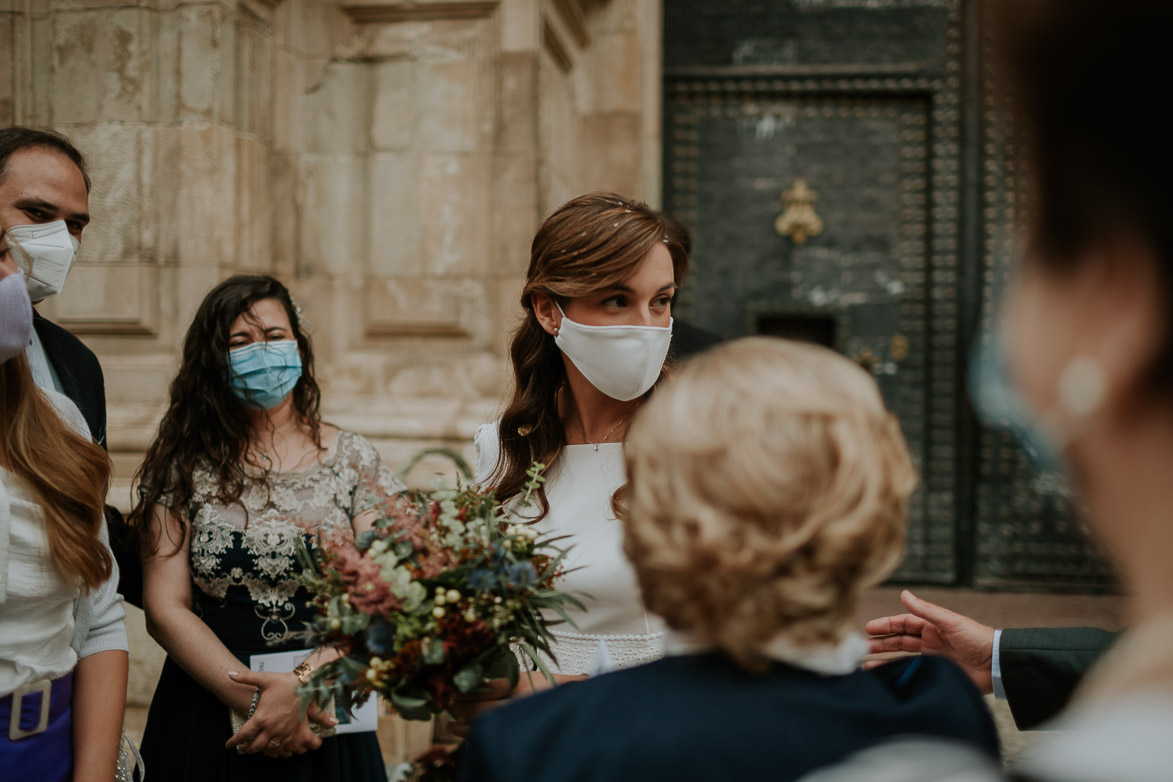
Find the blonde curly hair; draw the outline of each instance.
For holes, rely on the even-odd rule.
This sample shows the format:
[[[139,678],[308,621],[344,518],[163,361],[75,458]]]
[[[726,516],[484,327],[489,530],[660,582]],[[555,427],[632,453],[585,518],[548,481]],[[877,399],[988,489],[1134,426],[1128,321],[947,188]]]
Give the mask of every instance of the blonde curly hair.
[[[645,405],[628,433],[625,452],[630,484],[622,503],[626,553],[634,565],[646,606],[673,627],[719,648],[749,669],[766,666],[765,644],[781,635],[793,647],[838,642],[848,633],[861,592],[891,574],[902,556],[906,525],[905,505],[918,480],[897,421],[885,408],[873,378],[846,358],[815,345],[758,337],[729,342],[695,358]]]

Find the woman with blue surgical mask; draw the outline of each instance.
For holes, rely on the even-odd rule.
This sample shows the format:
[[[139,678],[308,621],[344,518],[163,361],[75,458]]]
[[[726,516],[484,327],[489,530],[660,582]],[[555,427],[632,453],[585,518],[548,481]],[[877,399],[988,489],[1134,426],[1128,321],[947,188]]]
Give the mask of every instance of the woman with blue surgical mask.
[[[312,668],[338,653],[319,649],[293,672],[252,672],[254,655],[303,650],[298,634],[314,613],[309,594],[299,581],[298,546],[314,547],[319,536],[351,537],[373,524],[376,504],[403,489],[366,439],[321,421],[311,344],[288,290],[276,278],[244,274],[222,282],[205,297],[185,338],[179,372],[171,386],[169,405],[136,479],[138,500],[130,519],[143,535],[144,603],[149,631],[168,654],[149,712],[142,748],[147,767],[161,779],[207,782],[214,780],[354,780],[370,782],[386,779],[374,732],[328,736],[336,719],[313,706],[305,713],[295,689]]]
[[[613,500],[626,482],[622,443],[632,418],[662,376],[672,333],[672,301],[687,272],[687,253],[667,219],[640,202],[610,193],[591,193],[571,200],[545,219],[532,242],[530,264],[521,296],[522,318],[509,347],[515,387],[499,421],[476,430],[477,480],[492,486],[503,501],[520,496],[532,463],[545,464],[545,480],[532,507],[517,512],[542,533],[571,535],[572,547],[565,561],[567,573],[559,586],[585,594],[586,612],[573,615],[576,627],[555,627],[550,667],[560,681],[648,662],[662,656],[663,622],[643,609],[633,571],[622,553],[621,527],[613,511]],[[510,693],[499,681],[485,692],[485,702],[465,704],[458,714],[464,724]],[[541,676],[522,678],[519,692],[545,684]]]

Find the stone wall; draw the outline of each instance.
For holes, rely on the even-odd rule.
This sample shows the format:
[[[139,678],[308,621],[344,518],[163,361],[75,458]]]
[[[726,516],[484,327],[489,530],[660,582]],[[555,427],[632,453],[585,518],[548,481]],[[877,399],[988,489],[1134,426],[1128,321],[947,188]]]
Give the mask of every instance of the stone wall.
[[[101,357],[107,376],[111,449],[117,466],[116,502],[126,505],[129,478],[157,420],[185,327],[205,290],[238,271],[268,271],[289,282],[311,322],[329,419],[373,437],[391,464],[400,464],[424,442],[465,446],[476,424],[490,418],[509,380],[504,353],[533,232],[543,216],[569,197],[589,189],[608,188],[656,202],[659,195],[659,6],[652,0],[510,0],[479,2],[336,0],[35,0],[0,0],[0,122],[52,126],[68,133],[91,159],[93,221],[64,295],[41,306],[43,312],[81,336]]]
[[[660,0],[16,0],[0,0],[0,123],[55,127],[69,135],[91,160],[93,221],[63,295],[40,306],[42,313],[78,334],[99,355],[106,373],[110,448],[117,474],[111,501],[127,506],[130,479],[158,420],[186,326],[205,291],[234,272],[263,270],[290,284],[311,324],[327,420],[371,437],[394,469],[424,444],[446,444],[468,451],[475,426],[492,418],[510,378],[504,356],[533,232],[543,217],[563,201],[587,189],[608,188],[659,202]],[[131,706],[146,704],[161,657],[135,615]],[[412,475],[421,482],[446,464],[424,462]]]

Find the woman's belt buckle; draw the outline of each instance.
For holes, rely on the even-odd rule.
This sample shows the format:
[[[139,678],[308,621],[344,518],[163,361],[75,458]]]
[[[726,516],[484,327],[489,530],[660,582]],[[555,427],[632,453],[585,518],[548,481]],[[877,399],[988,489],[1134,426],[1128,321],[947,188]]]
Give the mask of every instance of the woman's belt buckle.
[[[14,741],[42,733],[47,729],[50,715],[51,689],[52,680],[44,679],[39,681],[18,687],[11,694],[12,702],[8,735],[10,740]],[[33,728],[26,730],[21,728],[22,701],[24,696],[40,692],[41,696],[40,713],[38,722]]]

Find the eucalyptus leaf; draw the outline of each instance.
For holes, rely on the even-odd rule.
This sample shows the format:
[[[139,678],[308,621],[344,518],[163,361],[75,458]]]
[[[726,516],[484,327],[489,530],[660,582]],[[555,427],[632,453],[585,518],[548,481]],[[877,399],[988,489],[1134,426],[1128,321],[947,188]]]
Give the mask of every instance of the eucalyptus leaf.
[[[388,699],[395,710],[406,719],[421,720],[431,719],[431,712],[426,709],[427,699],[409,696],[393,691],[389,695]]]
[[[371,619],[370,615],[358,612],[353,612],[343,617],[341,630],[344,634],[351,635],[356,634],[366,629]]]
[[[522,650],[544,675],[551,684],[555,684],[555,680],[553,674],[537,653],[534,648],[527,643],[519,641],[518,645]]]
[[[430,721],[434,715],[431,709],[424,707],[394,707],[396,711],[403,719],[415,721]]]
[[[426,664],[433,665],[438,665],[444,662],[445,656],[442,642],[437,639],[431,637],[423,638],[422,645],[423,659]]]
[[[464,668],[457,672],[453,678],[453,682],[455,686],[460,693],[468,693],[479,687],[484,677],[484,671],[480,665],[473,665]]]
[[[503,678],[509,681],[510,690],[516,689],[519,679],[519,663],[517,657],[507,645],[506,647],[497,649],[488,661],[485,670],[485,678],[492,679]]]

